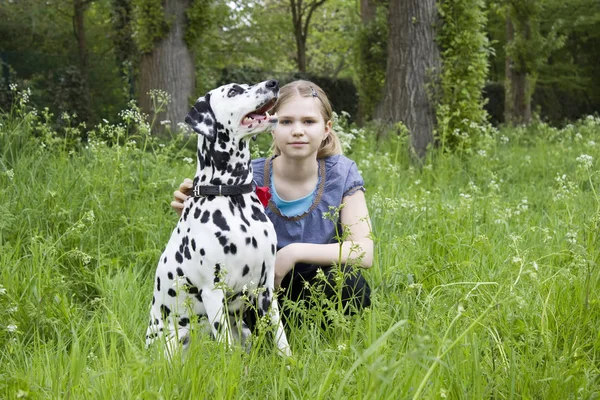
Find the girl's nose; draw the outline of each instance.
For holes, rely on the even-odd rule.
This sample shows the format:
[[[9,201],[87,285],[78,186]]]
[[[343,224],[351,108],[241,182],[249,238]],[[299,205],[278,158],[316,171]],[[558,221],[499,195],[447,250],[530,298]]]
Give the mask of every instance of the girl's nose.
[[[301,135],[305,132],[303,130],[301,124],[294,124],[294,125],[293,129],[292,134],[296,136]]]

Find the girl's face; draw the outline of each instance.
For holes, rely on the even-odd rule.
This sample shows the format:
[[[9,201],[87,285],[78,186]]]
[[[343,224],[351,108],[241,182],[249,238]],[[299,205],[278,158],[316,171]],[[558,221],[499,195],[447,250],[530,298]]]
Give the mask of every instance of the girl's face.
[[[273,131],[273,137],[275,144],[280,150],[282,155],[297,159],[301,159],[311,157],[315,158],[323,140],[327,137],[331,130],[332,123],[329,121],[325,122],[321,112],[321,104],[319,99],[314,97],[303,97],[296,95],[277,109],[278,124]]]

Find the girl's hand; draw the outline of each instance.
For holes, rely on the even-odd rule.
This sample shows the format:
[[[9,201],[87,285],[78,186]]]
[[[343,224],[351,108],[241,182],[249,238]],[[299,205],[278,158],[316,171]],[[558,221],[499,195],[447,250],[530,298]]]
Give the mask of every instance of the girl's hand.
[[[171,203],[171,207],[174,209],[178,216],[181,216],[184,207],[184,203],[191,194],[192,192],[193,182],[190,178],[185,178],[183,182],[180,184],[179,189],[174,192],[174,199]]]
[[[276,255],[275,272],[275,288],[278,288],[280,286],[283,279],[293,268],[298,261],[297,250],[298,244],[293,243],[284,247],[278,251]]]

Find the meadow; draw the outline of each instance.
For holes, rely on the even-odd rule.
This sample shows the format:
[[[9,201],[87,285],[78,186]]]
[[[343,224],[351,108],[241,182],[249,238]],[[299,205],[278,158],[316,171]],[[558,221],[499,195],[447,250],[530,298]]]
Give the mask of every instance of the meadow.
[[[374,266],[365,273],[373,289],[373,306],[358,316],[344,317],[333,309],[328,312],[329,328],[323,330],[320,312],[304,312],[302,322],[291,327],[288,333],[294,355],[290,360],[277,355],[265,334],[257,336],[250,353],[236,347],[228,349],[199,334],[193,338],[185,363],[176,358],[169,364],[159,348],[145,349],[144,344],[155,266],[177,220],[169,205],[173,191],[183,179],[195,173],[194,138],[178,136],[164,143],[151,136],[135,107],[121,113],[122,123],[86,127],[75,123],[72,115],[55,116],[28,108],[24,91],[15,107],[0,116],[0,398],[59,399],[130,399],[247,398],[292,399],[595,399],[600,397],[600,210],[598,162],[600,158],[600,118],[591,116],[559,129],[539,121],[527,128],[481,128],[481,138],[451,154],[433,150],[422,167],[410,162],[406,136],[390,133],[387,139],[375,140],[374,131],[344,128],[352,142],[347,154],[356,161],[365,179],[376,250]],[[264,137],[253,145],[256,155],[267,150]],[[77,142],[83,132],[90,132],[87,143]]]

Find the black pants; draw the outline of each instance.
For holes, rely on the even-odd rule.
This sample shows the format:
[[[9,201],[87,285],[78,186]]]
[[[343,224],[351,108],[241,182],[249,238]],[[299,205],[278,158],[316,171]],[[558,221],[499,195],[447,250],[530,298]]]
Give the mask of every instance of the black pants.
[[[295,302],[304,300],[307,307],[315,306],[315,297],[324,297],[334,304],[341,304],[344,314],[351,315],[371,305],[371,290],[367,282],[358,269],[345,265],[342,268],[303,264],[296,264],[293,270],[286,275],[281,284],[282,291],[279,295],[284,298],[280,301],[284,322],[290,319],[290,308],[285,306],[285,299]],[[320,268],[324,276],[317,276]]]

